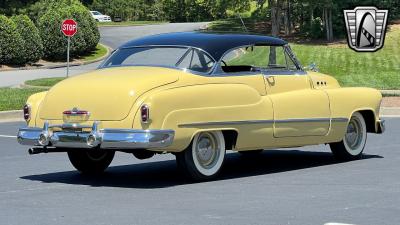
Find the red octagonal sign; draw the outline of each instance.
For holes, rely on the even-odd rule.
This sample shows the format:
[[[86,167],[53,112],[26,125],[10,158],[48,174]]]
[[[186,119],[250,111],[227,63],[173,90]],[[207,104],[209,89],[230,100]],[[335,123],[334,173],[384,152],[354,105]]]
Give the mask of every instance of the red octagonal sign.
[[[61,30],[65,36],[69,36],[70,37],[75,35],[77,31],[77,23],[72,19],[67,19],[65,20],[64,20],[61,26]]]

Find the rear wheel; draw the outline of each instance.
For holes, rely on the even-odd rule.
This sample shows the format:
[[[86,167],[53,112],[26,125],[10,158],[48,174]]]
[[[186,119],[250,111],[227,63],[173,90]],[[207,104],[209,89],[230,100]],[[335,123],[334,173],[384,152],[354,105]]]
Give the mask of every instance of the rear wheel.
[[[211,131],[209,132],[202,132],[196,135],[195,136],[190,146],[182,152],[176,154],[177,163],[181,170],[189,177],[195,180],[201,181],[202,180],[208,180],[216,177],[220,171],[224,162],[225,156],[225,142],[224,137],[221,131]]]
[[[68,151],[68,156],[71,163],[77,170],[83,174],[99,174],[105,171],[111,163],[115,155],[115,151],[97,150],[87,150],[75,149],[77,150]]]
[[[353,160],[361,158],[366,142],[367,138],[367,133],[366,124],[364,119],[361,113],[357,112],[352,115],[352,116],[349,122],[346,132],[345,136],[342,141],[335,143],[330,143],[330,147],[334,156],[340,160]]]

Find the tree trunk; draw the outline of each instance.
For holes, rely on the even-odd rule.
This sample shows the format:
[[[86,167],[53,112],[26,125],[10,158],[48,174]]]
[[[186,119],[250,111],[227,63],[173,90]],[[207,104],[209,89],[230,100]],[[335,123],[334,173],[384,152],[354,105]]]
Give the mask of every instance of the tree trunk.
[[[329,21],[330,37],[330,42],[334,41],[333,40],[333,32],[332,17],[332,9],[329,9]]]
[[[333,40],[333,36],[332,19],[332,12],[331,8],[324,8],[323,11],[323,22],[326,32],[326,39],[328,42],[332,42]]]
[[[291,33],[291,29],[290,12],[290,0],[286,0],[286,8],[284,10],[284,21],[285,31],[285,35],[290,35]]]
[[[271,16],[272,36],[279,36],[280,26],[279,8],[277,2],[277,0],[269,0],[269,4],[271,12]]]

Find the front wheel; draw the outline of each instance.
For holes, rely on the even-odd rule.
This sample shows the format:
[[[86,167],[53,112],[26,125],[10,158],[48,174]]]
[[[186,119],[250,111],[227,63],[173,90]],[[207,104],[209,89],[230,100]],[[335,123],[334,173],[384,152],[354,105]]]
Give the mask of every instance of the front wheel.
[[[216,177],[220,171],[224,162],[225,156],[225,142],[224,137],[221,131],[211,131],[209,132],[203,132],[196,134],[190,146],[182,152],[176,154],[176,158],[178,165],[188,177],[198,181],[207,180],[211,179]]]
[[[348,124],[347,129],[345,136],[342,141],[335,143],[331,143],[330,146],[332,152],[337,159],[346,161],[353,160],[361,158],[366,142],[367,138],[367,133],[366,124],[364,119],[361,113],[357,112],[352,115],[352,116]]]
[[[105,171],[111,163],[115,155],[115,151],[98,150],[98,149],[89,150],[79,149],[75,149],[71,151],[68,151],[68,156],[71,163],[77,170],[83,174],[99,174]]]

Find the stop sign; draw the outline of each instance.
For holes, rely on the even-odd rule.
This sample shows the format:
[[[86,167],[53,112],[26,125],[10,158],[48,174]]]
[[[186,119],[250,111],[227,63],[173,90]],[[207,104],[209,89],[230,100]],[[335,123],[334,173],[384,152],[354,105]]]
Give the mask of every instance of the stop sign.
[[[66,36],[70,37],[75,35],[77,31],[77,23],[72,19],[67,19],[65,20],[64,20],[61,26],[61,30],[65,36]]]

